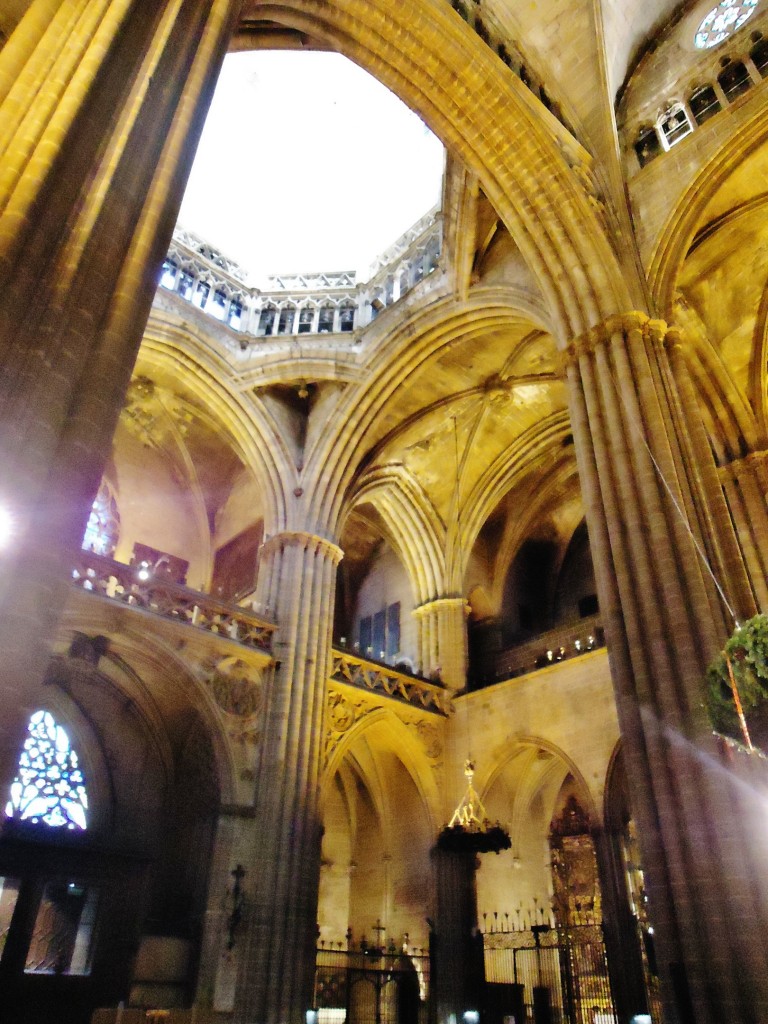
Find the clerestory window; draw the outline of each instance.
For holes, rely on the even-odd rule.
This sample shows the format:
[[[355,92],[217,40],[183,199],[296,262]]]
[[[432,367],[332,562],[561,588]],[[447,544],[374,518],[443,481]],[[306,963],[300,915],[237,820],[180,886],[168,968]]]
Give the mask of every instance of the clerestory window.
[[[298,324],[297,333],[301,334],[306,333],[310,333],[313,324],[314,316],[314,310],[309,308],[300,310]]]
[[[332,333],[334,326],[334,311],[333,307],[324,306],[320,308],[319,312],[318,327],[318,333]]]
[[[269,334],[273,331],[276,315],[276,308],[272,306],[268,306],[261,310],[259,319],[258,330],[260,334]]]
[[[88,804],[85,781],[78,757],[72,747],[67,733],[46,710],[38,710],[30,718],[27,736],[18,763],[17,774],[10,788],[10,797],[6,806],[6,817],[73,830],[85,830],[87,826],[86,815]]]
[[[733,101],[752,87],[752,81],[745,65],[742,61],[729,62],[718,77],[718,81],[722,88],[729,102]]]
[[[241,298],[233,298],[230,303],[227,318],[229,325],[235,330],[240,330],[242,325],[243,315],[243,304]]]
[[[167,257],[162,266],[160,283],[164,288],[172,290],[175,288],[178,269],[178,265],[172,260]]]
[[[347,305],[340,306],[339,323],[341,332],[352,332],[354,328],[355,310],[353,306]]]
[[[720,102],[715,91],[711,85],[705,85],[694,91],[689,98],[689,106],[697,125],[702,125],[710,118],[720,111],[721,107]]]
[[[651,127],[643,129],[640,133],[634,145],[635,150],[640,166],[644,167],[663,151],[659,137],[655,129]]]
[[[671,148],[693,131],[693,127],[685,110],[681,104],[675,104],[661,117],[660,126],[664,142],[667,149]]]
[[[285,307],[281,309],[278,322],[278,334],[287,334],[292,333],[295,314],[295,309],[292,307]]]
[[[768,39],[760,38],[750,52],[750,56],[757,70],[763,78],[768,77]]]

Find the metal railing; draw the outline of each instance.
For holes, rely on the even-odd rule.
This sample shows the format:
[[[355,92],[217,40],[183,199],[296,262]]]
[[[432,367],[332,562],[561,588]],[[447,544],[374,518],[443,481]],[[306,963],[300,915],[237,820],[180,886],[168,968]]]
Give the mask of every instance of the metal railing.
[[[428,950],[410,946],[407,941],[400,943],[362,940],[354,941],[349,932],[345,942],[321,944],[317,950],[313,1004],[317,1012],[318,1024],[342,1024],[346,1021],[361,1024],[426,1024],[433,1018],[430,954]]]
[[[487,1001],[493,1003],[503,1015],[528,1020],[546,1020],[572,1024],[617,1024],[608,971],[604,940],[600,923],[562,925],[555,927],[545,922],[520,928],[509,921],[501,930],[483,931]]]

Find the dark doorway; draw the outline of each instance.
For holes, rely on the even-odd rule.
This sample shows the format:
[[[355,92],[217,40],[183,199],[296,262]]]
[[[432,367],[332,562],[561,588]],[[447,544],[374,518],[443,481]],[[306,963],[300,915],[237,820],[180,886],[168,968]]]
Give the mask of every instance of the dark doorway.
[[[20,1024],[88,1024],[96,1006],[114,1005],[127,994],[133,956],[136,950],[144,900],[144,880],[148,862],[86,847],[79,837],[58,837],[52,844],[48,827],[15,827],[0,839],[0,989],[3,995],[4,1019]]]

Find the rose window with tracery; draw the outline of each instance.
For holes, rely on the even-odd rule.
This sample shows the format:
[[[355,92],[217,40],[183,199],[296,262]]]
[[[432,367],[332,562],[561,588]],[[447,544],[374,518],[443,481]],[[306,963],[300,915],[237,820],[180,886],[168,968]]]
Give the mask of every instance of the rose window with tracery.
[[[72,748],[67,733],[47,711],[39,710],[30,719],[27,736],[19,759],[17,774],[10,788],[10,798],[6,806],[6,816],[14,819],[70,829],[86,829],[87,796],[84,777],[77,754]]]
[[[694,38],[695,47],[702,49],[714,47],[722,42],[743,26],[748,19],[753,15],[758,5],[759,0],[744,0],[740,2],[736,0],[723,0],[710,11],[700,24]]]

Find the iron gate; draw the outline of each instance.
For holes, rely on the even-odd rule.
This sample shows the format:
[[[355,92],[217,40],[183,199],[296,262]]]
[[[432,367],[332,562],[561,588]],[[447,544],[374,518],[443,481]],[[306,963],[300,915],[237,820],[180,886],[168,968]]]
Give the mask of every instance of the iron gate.
[[[495,1017],[515,1019],[515,1024],[534,1021],[538,1024],[617,1024],[609,978],[602,930],[599,925],[577,925],[564,930],[543,926],[522,930],[493,931],[484,935],[486,981],[489,1001],[496,1009]]]
[[[372,947],[361,944],[359,949],[327,946],[318,948],[315,975],[314,1005],[318,1012],[318,1024],[431,1024],[430,959],[427,951]]]

